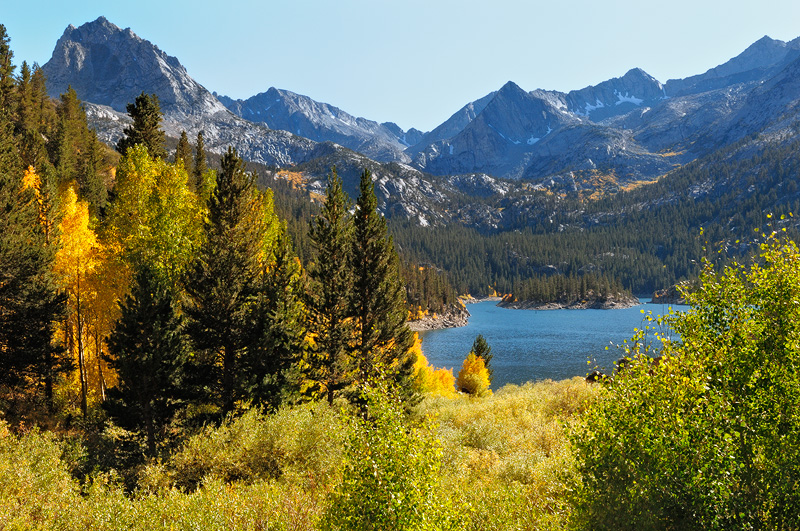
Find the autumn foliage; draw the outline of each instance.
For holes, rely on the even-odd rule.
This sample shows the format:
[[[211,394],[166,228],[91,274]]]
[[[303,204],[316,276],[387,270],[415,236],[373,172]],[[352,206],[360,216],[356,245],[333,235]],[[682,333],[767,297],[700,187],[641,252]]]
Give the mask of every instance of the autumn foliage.
[[[490,384],[490,375],[483,359],[475,354],[474,352],[470,352],[464,361],[456,381],[457,388],[461,391],[474,396],[483,396],[493,393],[489,388]]]

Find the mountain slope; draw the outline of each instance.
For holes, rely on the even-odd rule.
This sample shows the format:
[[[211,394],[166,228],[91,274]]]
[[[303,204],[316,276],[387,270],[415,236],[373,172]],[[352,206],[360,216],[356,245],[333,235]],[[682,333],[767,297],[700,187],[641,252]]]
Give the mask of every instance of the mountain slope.
[[[364,154],[378,161],[389,161],[410,162],[410,157],[403,152],[411,144],[406,141],[406,133],[393,124],[381,124],[367,119],[354,117],[338,108],[289,91],[272,88],[245,100],[233,100],[225,96],[220,96],[219,100],[234,114],[252,122],[263,123],[273,129],[280,129],[319,142],[331,141]]]

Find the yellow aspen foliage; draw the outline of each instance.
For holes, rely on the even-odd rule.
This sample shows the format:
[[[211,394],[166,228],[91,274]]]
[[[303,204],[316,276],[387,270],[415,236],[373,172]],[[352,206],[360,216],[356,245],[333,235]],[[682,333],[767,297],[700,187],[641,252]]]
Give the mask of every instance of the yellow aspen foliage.
[[[201,227],[203,211],[197,197],[189,188],[187,172],[179,165],[170,164],[161,159],[152,159],[144,146],[138,145],[130,148],[120,162],[115,189],[116,198],[109,216],[107,238],[119,245],[124,263],[135,266],[146,264],[154,269],[167,284],[175,284],[194,255],[194,251],[201,241],[202,233]]]
[[[88,203],[78,200],[75,190],[71,187],[66,190],[61,200],[61,221],[59,225],[59,247],[56,253],[54,265],[54,273],[67,294],[68,315],[64,325],[65,344],[76,360],[79,371],[80,397],[81,409],[86,413],[88,390],[88,350],[90,334],[88,316],[97,294],[95,287],[89,279],[98,265],[101,246],[94,231],[89,226],[89,214]]]
[[[459,372],[456,385],[459,390],[474,396],[480,396],[489,395],[493,392],[489,389],[490,383],[489,372],[482,357],[477,356],[471,351],[463,362],[462,368]]]
[[[46,196],[42,189],[42,182],[40,177],[33,166],[30,166],[24,171],[22,184],[24,190],[32,189],[38,210],[38,221],[45,231],[47,241],[49,242],[52,222],[49,215],[50,204],[47,200]]]
[[[414,371],[417,387],[421,393],[449,398],[454,398],[457,394],[455,390],[455,379],[452,369],[439,368],[439,369],[430,366],[428,361],[424,355],[421,348],[421,339],[416,332],[414,344],[411,349],[412,353],[416,356]]]

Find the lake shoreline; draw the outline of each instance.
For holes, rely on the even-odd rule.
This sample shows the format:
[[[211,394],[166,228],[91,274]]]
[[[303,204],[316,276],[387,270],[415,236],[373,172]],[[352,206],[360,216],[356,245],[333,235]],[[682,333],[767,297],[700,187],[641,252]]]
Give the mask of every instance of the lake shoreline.
[[[523,310],[578,310],[595,309],[606,310],[629,309],[644,304],[639,299],[635,298],[607,299],[603,301],[584,301],[568,303],[550,302],[545,303],[530,301],[502,302],[497,305],[501,308]]]
[[[469,311],[465,307],[453,305],[444,313],[427,316],[420,319],[407,322],[409,327],[413,332],[421,332],[435,330],[441,330],[451,328],[457,328],[467,326],[470,315]]]

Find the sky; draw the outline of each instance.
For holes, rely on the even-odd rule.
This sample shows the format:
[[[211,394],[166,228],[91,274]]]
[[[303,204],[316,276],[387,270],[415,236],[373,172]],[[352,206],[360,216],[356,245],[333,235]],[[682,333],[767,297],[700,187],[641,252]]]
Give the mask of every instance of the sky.
[[[704,72],[735,56],[764,35],[786,41],[800,36],[800,3],[796,0],[674,0],[666,1],[504,0],[167,0],[138,0],[130,2],[83,0],[79,2],[0,0],[0,22],[6,27],[16,62],[47,63],[57,40],[69,24],[79,26],[102,15],[121,28],[127,28],[180,60],[191,76],[209,90],[242,100],[273,87],[289,90],[338,107],[351,114],[382,122],[393,121],[405,129],[431,130],[465,105],[512,81],[528,91],[538,88],[567,91],[595,84],[639,67],[663,82]]]

